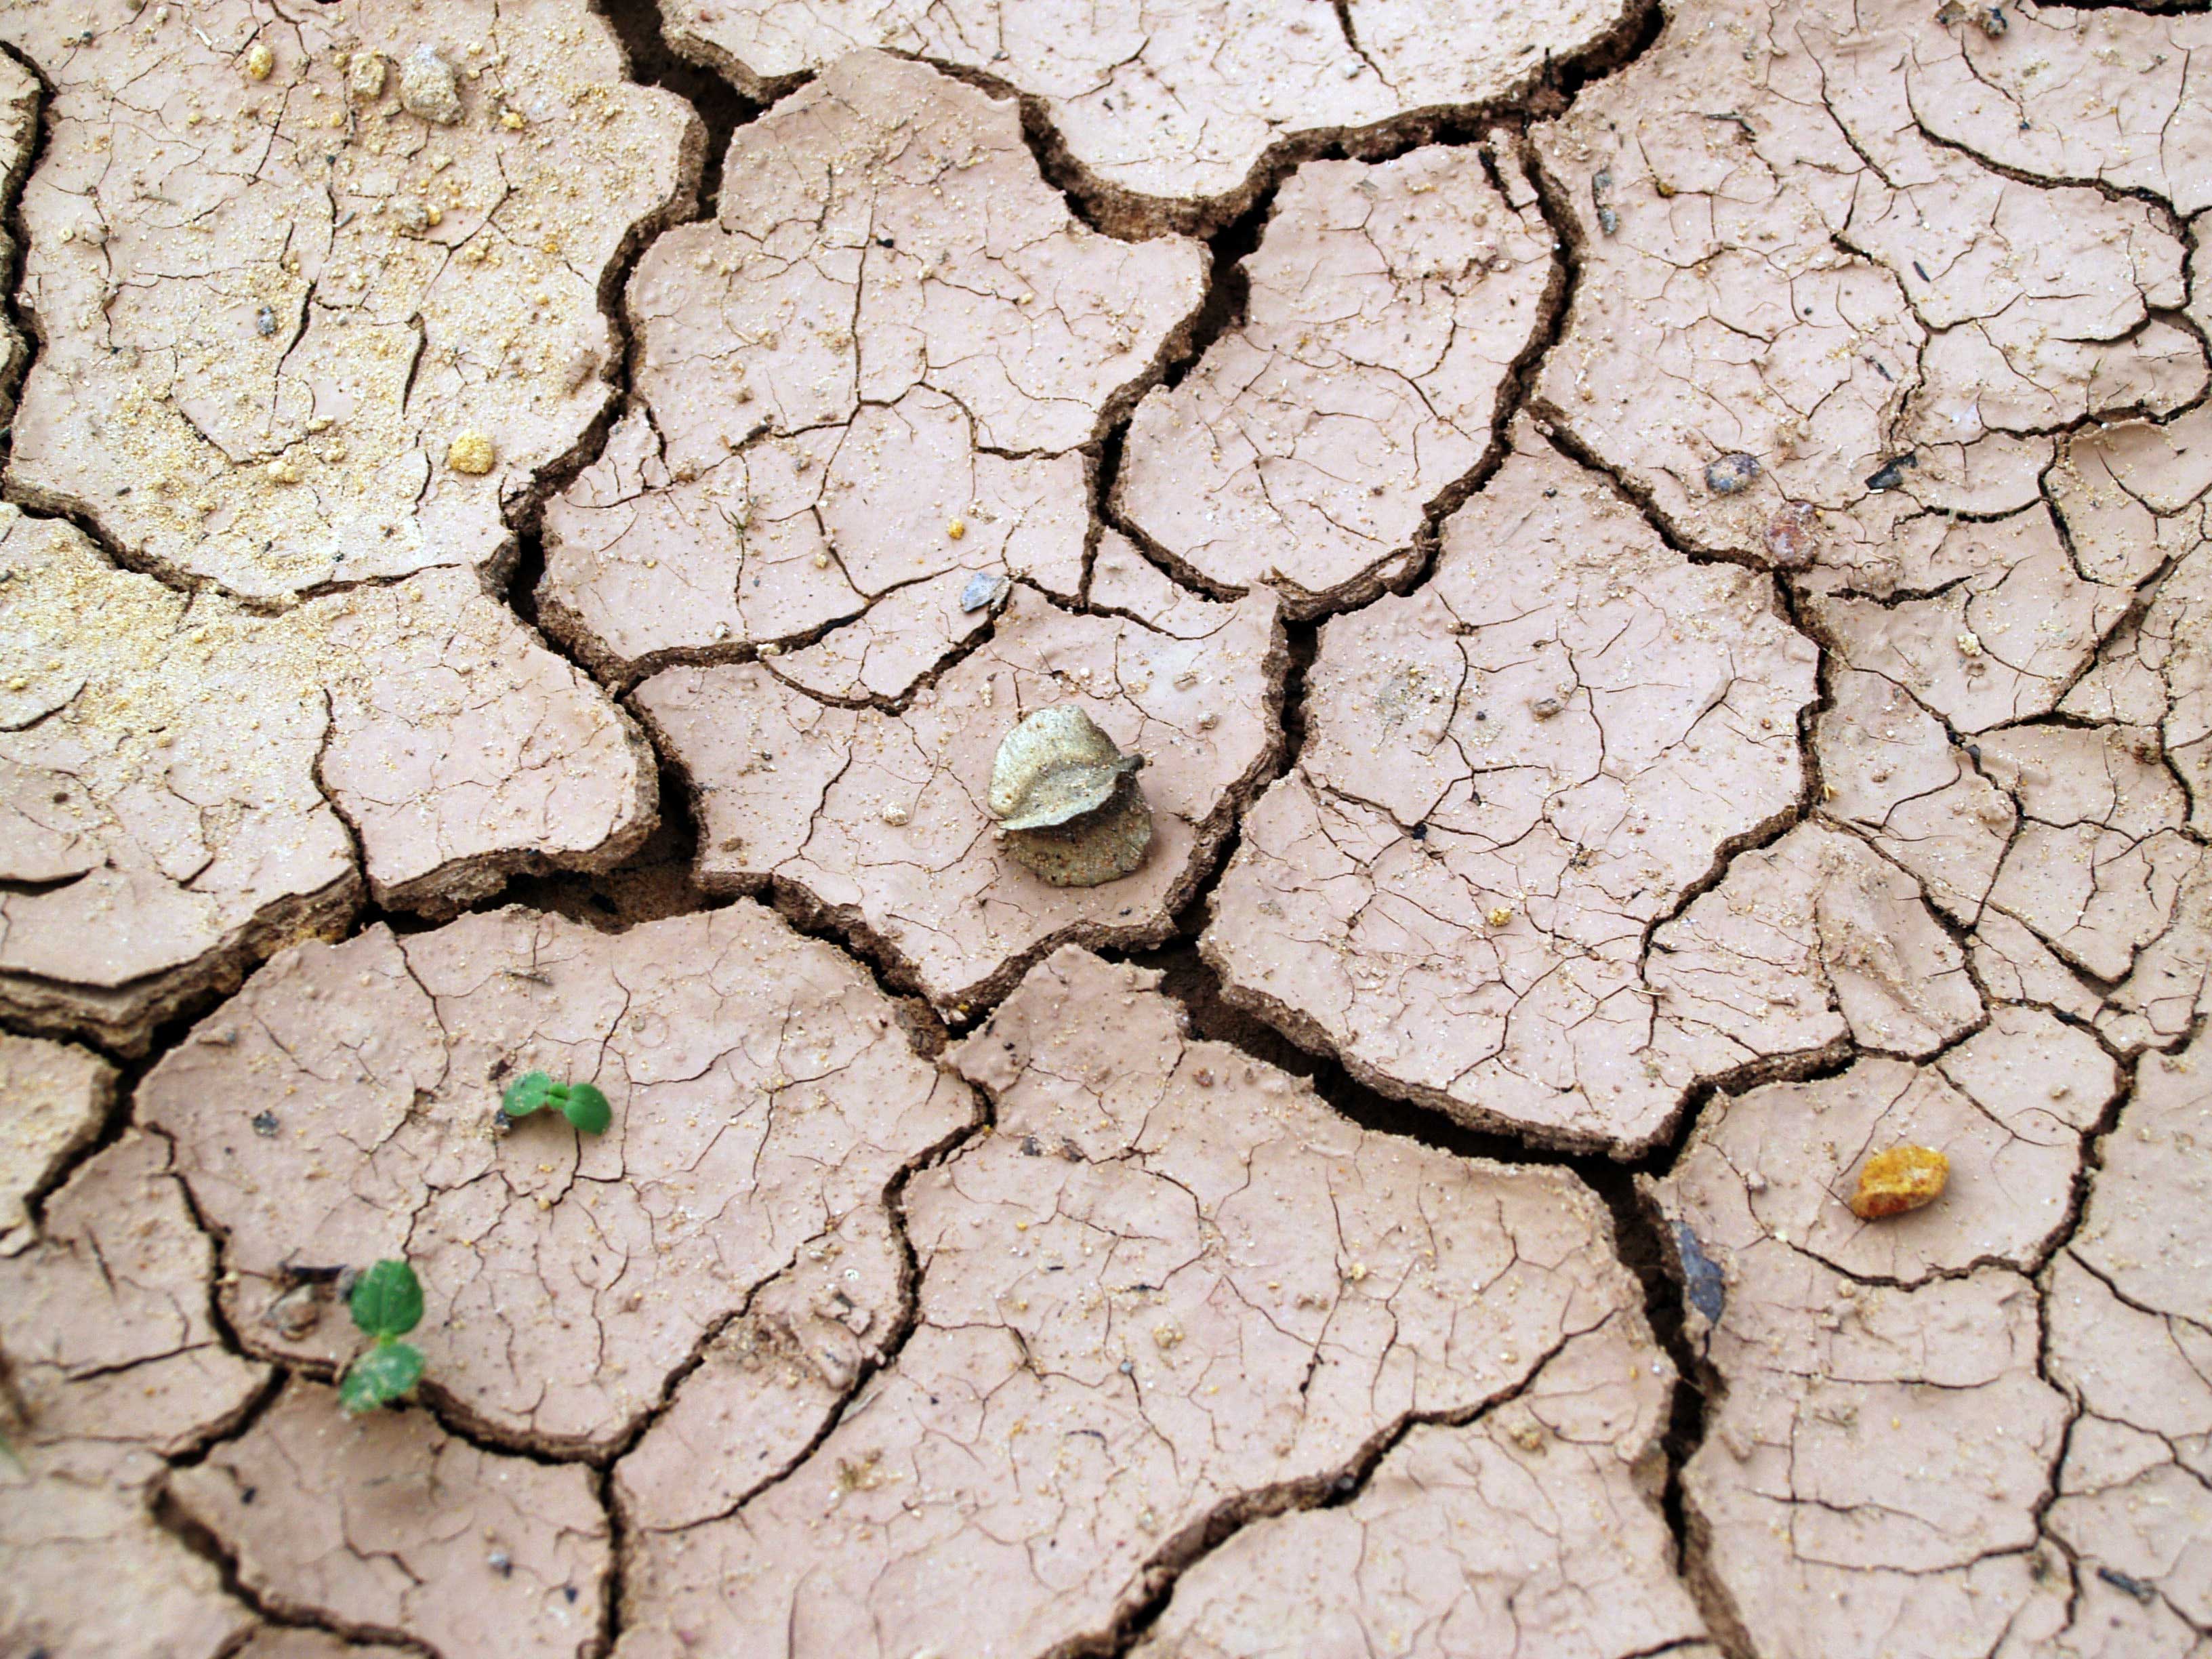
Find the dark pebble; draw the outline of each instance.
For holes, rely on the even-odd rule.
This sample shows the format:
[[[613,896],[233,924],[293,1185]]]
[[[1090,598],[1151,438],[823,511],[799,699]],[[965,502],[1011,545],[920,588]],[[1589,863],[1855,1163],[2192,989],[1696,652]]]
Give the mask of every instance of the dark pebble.
[[[1723,455],[1709,463],[1705,471],[1705,477],[1708,489],[1717,495],[1731,495],[1747,489],[1759,476],[1761,468],[1757,459],[1747,453],[1737,452]]]

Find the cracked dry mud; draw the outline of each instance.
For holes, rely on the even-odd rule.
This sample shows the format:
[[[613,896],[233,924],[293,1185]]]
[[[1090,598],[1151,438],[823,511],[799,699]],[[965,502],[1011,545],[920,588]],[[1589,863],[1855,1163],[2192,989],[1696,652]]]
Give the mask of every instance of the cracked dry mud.
[[[343,925],[366,891],[381,903],[450,911],[526,868],[617,863],[653,826],[656,769],[641,736],[575,669],[547,653],[480,585],[514,550],[507,514],[583,441],[608,400],[616,342],[599,301],[604,272],[629,241],[685,202],[696,121],[669,95],[625,83],[612,35],[578,0],[441,7],[433,27],[403,6],[337,5],[297,22],[240,1],[217,7],[124,8],[90,30],[40,4],[0,10],[0,41],[39,65],[46,82],[40,165],[23,189],[21,310],[39,343],[14,429],[5,529],[8,814],[0,1006],[42,1030],[85,1030],[135,1052],[155,1025],[290,936]],[[469,89],[457,121],[427,123],[402,106],[399,75],[358,70],[428,51]],[[452,438],[486,434],[501,461],[472,478],[447,463]],[[261,76],[240,67],[253,45],[269,48]]]
[[[1002,994],[1029,961],[1065,938],[1097,945],[1156,944],[1210,864],[1238,806],[1273,763],[1280,744],[1274,715],[1285,664],[1273,601],[1258,594],[1230,605],[1178,598],[1170,613],[1141,604],[1166,596],[1157,581],[1133,592],[1130,616],[1070,612],[1025,584],[1014,587],[992,634],[900,712],[841,706],[784,679],[779,663],[667,670],[638,690],[637,708],[692,780],[702,835],[697,874],[708,888],[774,885],[796,908],[866,936],[937,1005],[962,1014]],[[1146,757],[1138,781],[1154,815],[1154,836],[1139,867],[1125,878],[1091,888],[1054,887],[1000,852],[987,798],[1000,738],[1033,708],[1064,703],[1081,707],[1124,751]]]
[[[162,1139],[132,1129],[82,1164],[46,1206],[41,1237],[31,1249],[0,1262],[0,1343],[8,1356],[7,1437],[15,1456],[1,1460],[0,1533],[11,1568],[0,1595],[0,1628],[12,1649],[70,1654],[216,1654],[253,1627],[252,1612],[225,1592],[217,1568],[158,1522],[154,1504],[171,1474],[163,1458],[191,1452],[236,1425],[265,1383],[266,1368],[228,1352],[210,1313],[209,1285],[216,1250],[195,1224]]]
[[[73,526],[0,506],[0,809],[7,881],[0,902],[0,1004],[40,1029],[84,1030],[135,1053],[155,1023],[289,935],[342,927],[364,900],[440,911],[496,889],[514,869],[617,862],[652,828],[658,788],[651,754],[633,722],[459,572],[432,571],[398,585],[349,588],[264,617],[211,590],[189,594],[113,565]]]
[[[24,388],[8,479],[15,497],[88,520],[127,562],[183,583],[262,599],[447,567],[478,571],[512,552],[502,507],[535,489],[538,474],[574,452],[608,401],[617,342],[599,303],[604,275],[628,241],[684,207],[696,123],[672,95],[626,82],[613,35],[581,0],[449,0],[432,9],[353,0],[290,15],[251,0],[149,9],[109,0],[92,28],[82,9],[16,0],[0,13],[0,38],[36,64],[49,84],[44,152],[21,207],[30,237],[21,300],[42,347]],[[458,118],[428,121],[405,107],[403,63],[421,52],[442,67]],[[476,477],[447,464],[452,439],[467,432],[489,438],[497,459]],[[271,61],[258,78],[243,61],[258,44]]]
[[[58,1659],[791,1658],[1324,1659],[2203,1659],[2212,1645],[2212,20],[2200,5],[1746,0],[1014,4],[1009,0],[0,0],[0,1653]],[[1024,715],[1073,706],[1133,756],[1154,836],[1133,873],[1084,890],[1044,884],[998,840],[993,757]],[[358,1352],[349,1273],[400,1257],[424,1286],[420,1389],[351,1419],[332,1385]],[[1948,1170],[1934,1203],[1868,1221],[1850,1203],[1869,1162],[1908,1148]],[[605,1092],[606,1133],[498,1109],[530,1070]]]
[[[908,1184],[902,1206],[917,1266],[913,1334],[781,1481],[721,1516],[638,1535],[622,1653],[632,1659],[697,1650],[902,1656],[917,1647],[987,1652],[1060,1652],[1125,1620],[1161,1565],[1188,1554],[1224,1514],[1279,1507],[1302,1488],[1324,1488],[1410,1424],[1480,1422],[1554,1363],[1575,1370],[1577,1342],[1610,1342],[1602,1368],[1628,1381],[1663,1366],[1596,1200],[1565,1170],[1509,1169],[1368,1133],[1334,1115],[1309,1087],[1224,1044],[1189,1041],[1148,974],[1067,946],[1047,959],[949,1059],[993,1103],[992,1129]],[[1656,1425],[1629,1409],[1612,1426],[1588,1478],[1652,1528],[1652,1492],[1632,1478]],[[1676,1607],[1650,1616],[1662,1640],[1698,1622],[1678,1591]],[[1538,1584],[1554,1563],[1499,1564]],[[1524,1400],[1520,1421],[1543,1443],[1539,1407]]]
[[[1110,410],[1131,398],[1201,303],[1204,250],[1182,237],[1123,243],[1091,229],[1045,181],[1022,137],[1017,106],[921,65],[865,52],[844,58],[732,140],[716,217],[663,235],[640,262],[625,300],[636,340],[635,399],[601,459],[552,509],[541,609],[556,631],[605,672],[631,676],[672,659],[825,635],[799,678],[850,696],[896,698],[987,619],[987,608],[963,597],[978,573],[1021,577],[1069,598],[1083,586],[1094,444]]]
[[[1204,946],[1234,1002],[1257,1011],[1308,1046],[1335,1051],[1360,1079],[1479,1124],[1509,1124],[1555,1143],[1643,1149],[1664,1133],[1690,1087],[1753,1058],[1819,1047],[1771,1021],[1747,1026],[1737,1041],[1670,1005],[1656,949],[1698,921],[1694,910],[1649,939],[1728,848],[1790,813],[1804,786],[1796,720],[1814,702],[1816,652],[1753,573],[1678,555],[1605,484],[1518,425],[1513,453],[1486,489],[1445,522],[1435,576],[1410,598],[1387,598],[1325,627],[1307,684],[1307,741],[1296,766],[1245,818],[1243,839],[1217,892]],[[1716,970],[1746,981],[1772,973],[1770,995],[1826,996],[1817,965],[1782,969],[1740,951]]]
[[[1492,12],[1464,0],[1347,0],[1333,7],[1291,0],[1170,5],[1140,0],[1014,6],[998,0],[658,0],[671,45],[723,70],[749,95],[766,98],[859,48],[882,48],[955,68],[1017,94],[1035,108],[1051,151],[1081,179],[1117,228],[1212,225],[1248,203],[1260,185],[1259,162],[1273,149],[1294,156],[1332,142],[1387,135],[1434,112],[1502,100],[1534,85],[1553,64],[1593,57],[1629,23],[1629,9],[1594,0],[1541,0]]]
[[[1463,148],[1427,147],[1382,165],[1322,161],[1302,167],[1279,191],[1258,249],[1243,265],[1249,289],[1243,325],[1212,344],[1179,387],[1149,392],[1133,420],[1115,500],[1120,517],[1176,567],[1212,587],[1239,591],[1265,580],[1300,612],[1371,597],[1382,582],[1410,574],[1425,509],[1467,476],[1488,450],[1509,374],[1538,334],[1548,292],[1557,283],[1553,240],[1516,157]],[[1491,167],[1506,180],[1503,194],[1486,174]]]
[[[307,945],[276,959],[155,1069],[138,1091],[143,1121],[172,1137],[198,1212],[224,1238],[223,1309],[248,1347],[300,1360],[343,1358],[355,1344],[343,1310],[311,1304],[312,1320],[277,1305],[299,1279],[287,1267],[405,1257],[429,1286],[435,1391],[480,1432],[526,1447],[604,1451],[629,1439],[703,1340],[744,1312],[762,1285],[826,1257],[848,1257],[838,1289],[857,1335],[892,1320],[899,1273],[885,1242],[887,1190],[898,1170],[974,1119],[969,1094],[912,1050],[890,1004],[856,965],[749,902],[608,935],[556,917],[507,908],[407,936],[374,927],[337,946]],[[550,1115],[502,1127],[497,1109],[504,1081],[529,1069],[599,1085],[617,1119],[607,1135],[583,1138]]]

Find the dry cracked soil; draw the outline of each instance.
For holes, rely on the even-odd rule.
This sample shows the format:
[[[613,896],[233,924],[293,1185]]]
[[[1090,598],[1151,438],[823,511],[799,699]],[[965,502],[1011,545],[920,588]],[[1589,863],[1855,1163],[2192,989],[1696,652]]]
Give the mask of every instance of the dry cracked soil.
[[[0,0],[0,1570],[3,1659],[2212,1659],[2212,9],[2180,0]],[[419,1382],[349,1414],[360,1273],[397,1260],[420,1282]],[[502,1110],[530,1074],[598,1090],[610,1122]]]

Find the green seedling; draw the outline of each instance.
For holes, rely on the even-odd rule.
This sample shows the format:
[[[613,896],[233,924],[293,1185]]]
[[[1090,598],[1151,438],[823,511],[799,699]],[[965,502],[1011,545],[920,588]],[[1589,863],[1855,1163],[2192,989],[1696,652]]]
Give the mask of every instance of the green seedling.
[[[501,1111],[509,1121],[522,1118],[549,1106],[559,1111],[580,1133],[595,1135],[605,1133],[611,1124],[611,1108],[605,1094],[592,1084],[558,1084],[544,1072],[531,1072],[516,1079],[505,1091]]]
[[[347,1413],[357,1415],[407,1395],[420,1381],[425,1363],[418,1349],[398,1340],[415,1328],[423,1315],[423,1296],[416,1274],[404,1261],[387,1260],[377,1261],[356,1281],[348,1301],[356,1324],[373,1339],[373,1345],[353,1361],[339,1385],[340,1401]]]

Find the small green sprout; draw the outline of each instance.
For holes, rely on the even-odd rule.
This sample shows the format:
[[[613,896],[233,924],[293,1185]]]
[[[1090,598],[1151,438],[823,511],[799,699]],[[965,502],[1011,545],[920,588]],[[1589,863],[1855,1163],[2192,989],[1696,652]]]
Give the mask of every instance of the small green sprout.
[[[501,1111],[509,1121],[522,1118],[550,1105],[561,1113],[580,1133],[603,1134],[611,1124],[611,1108],[605,1094],[592,1084],[556,1084],[546,1073],[532,1071],[516,1079],[505,1091]]]
[[[338,1388],[341,1404],[349,1414],[357,1415],[407,1395],[419,1382],[425,1364],[421,1352],[412,1346],[398,1340],[420,1323],[424,1306],[421,1284],[412,1269],[404,1261],[386,1260],[376,1262],[356,1279],[348,1301],[354,1322],[374,1340],[349,1367]]]

